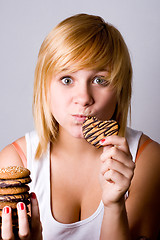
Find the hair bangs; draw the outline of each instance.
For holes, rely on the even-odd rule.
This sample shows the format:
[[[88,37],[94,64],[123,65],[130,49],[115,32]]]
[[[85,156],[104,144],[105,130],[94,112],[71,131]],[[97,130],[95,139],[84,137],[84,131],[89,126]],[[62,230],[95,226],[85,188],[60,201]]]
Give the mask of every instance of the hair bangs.
[[[124,136],[126,126],[127,122],[128,110],[130,106],[131,92],[132,88],[131,84],[132,80],[132,68],[128,49],[119,31],[112,25],[104,22],[102,18],[96,16],[84,14],[79,14],[64,20],[48,34],[41,46],[35,71],[34,94],[33,107],[35,124],[40,141],[36,154],[37,158],[43,154],[46,150],[48,142],[55,142],[58,131],[58,125],[51,113],[48,107],[47,96],[49,86],[53,74],[56,74],[67,69],[74,72],[82,69],[95,70],[101,71],[106,70],[110,73],[107,79],[116,90],[118,99],[114,117],[120,126],[120,135]]]
[[[61,40],[54,51],[54,55],[53,60],[50,61],[50,70],[55,73],[68,69],[71,71],[77,71],[84,68],[89,69],[103,70],[107,69],[110,74],[108,81],[116,88],[118,93],[120,92],[123,85],[123,81],[124,77],[123,74],[126,74],[126,67],[130,62],[130,58],[128,54],[125,50],[126,47],[124,42],[122,42],[122,36],[114,37],[113,36],[115,29],[113,26],[103,23],[93,35],[93,31],[85,37],[83,35],[81,36],[80,32],[68,35]],[[118,31],[116,29],[116,36]]]

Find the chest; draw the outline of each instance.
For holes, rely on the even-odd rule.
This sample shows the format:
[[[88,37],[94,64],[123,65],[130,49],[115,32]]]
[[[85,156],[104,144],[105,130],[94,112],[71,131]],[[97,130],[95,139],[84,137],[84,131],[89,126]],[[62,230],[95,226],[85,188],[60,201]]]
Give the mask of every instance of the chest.
[[[70,163],[66,165],[62,160],[62,162],[54,160],[53,162],[52,160],[51,169],[51,209],[53,217],[59,222],[64,223],[71,223],[86,219],[92,215],[97,209],[100,203],[101,199],[101,190],[99,182],[99,163],[91,164],[93,165],[87,164],[76,164],[74,165]]]

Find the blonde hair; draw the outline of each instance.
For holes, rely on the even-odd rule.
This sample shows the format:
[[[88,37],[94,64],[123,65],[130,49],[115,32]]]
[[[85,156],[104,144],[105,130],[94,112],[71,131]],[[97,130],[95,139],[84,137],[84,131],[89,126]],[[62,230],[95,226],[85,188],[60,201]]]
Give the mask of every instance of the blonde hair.
[[[95,69],[100,70],[104,69],[108,66],[110,70],[110,74],[109,79],[111,83],[116,89],[118,102],[114,116],[114,119],[117,120],[120,126],[120,130],[119,135],[124,136],[127,123],[128,110],[130,106],[131,92],[132,67],[127,47],[119,31],[113,26],[105,22],[101,17],[85,14],[78,14],[66,19],[57,25],[48,35],[42,44],[39,52],[38,59],[35,71],[34,94],[33,105],[33,112],[35,125],[39,138],[39,144],[37,150],[36,157],[38,158],[46,151],[48,143],[55,142],[58,131],[58,124],[51,113],[47,99],[47,95],[50,83],[51,76],[53,73],[57,73],[67,68],[74,68],[71,70],[79,70],[84,68],[89,69]]]

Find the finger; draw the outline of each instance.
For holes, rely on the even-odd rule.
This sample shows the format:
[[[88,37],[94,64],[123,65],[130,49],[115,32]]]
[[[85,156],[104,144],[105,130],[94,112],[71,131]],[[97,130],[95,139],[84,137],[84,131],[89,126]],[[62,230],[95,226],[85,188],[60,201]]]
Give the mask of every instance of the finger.
[[[19,230],[19,235],[20,239],[25,240],[25,239],[29,239],[30,232],[28,219],[26,207],[24,203],[23,202],[19,202],[17,205],[18,214]]]
[[[31,219],[31,223],[32,229],[36,229],[40,231],[41,232],[42,232],[42,228],[40,220],[40,216],[38,204],[37,198],[35,193],[32,192],[31,195],[31,214],[32,218]]]
[[[127,140],[126,139],[126,138],[115,135],[111,136],[109,136],[104,139],[102,140],[104,141],[100,141],[100,144],[105,147],[106,146],[110,145],[115,146],[116,146],[121,150],[127,153],[131,153],[130,152]]]
[[[121,174],[127,178],[130,179],[133,177],[133,169],[128,167],[122,163],[113,159],[107,159],[107,161],[103,162],[101,166],[101,174],[104,175],[105,173],[106,172],[110,170],[113,170]]]
[[[125,177],[121,174],[120,173],[113,170],[108,170],[110,171],[107,171],[104,175],[105,180],[116,185],[118,190],[120,191],[124,191],[125,192],[128,188],[130,185],[130,180]]]
[[[12,227],[12,215],[11,208],[9,206],[5,206],[3,209],[2,214],[2,239],[5,239],[3,240],[8,239],[13,240],[14,238]]]
[[[127,154],[119,149],[119,148],[114,146],[108,149],[108,150],[103,152],[100,157],[100,160],[103,162],[108,161],[108,159],[113,159],[122,163],[128,167],[132,169],[134,169],[135,165],[132,160],[132,156]]]

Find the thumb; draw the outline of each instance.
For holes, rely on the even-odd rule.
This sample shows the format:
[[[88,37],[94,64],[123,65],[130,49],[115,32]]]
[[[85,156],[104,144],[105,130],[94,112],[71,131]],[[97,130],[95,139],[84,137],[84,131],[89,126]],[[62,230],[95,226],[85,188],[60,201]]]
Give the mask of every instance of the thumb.
[[[36,195],[33,191],[30,195],[31,197],[31,225],[32,229],[36,229],[39,230],[39,228],[42,233],[42,228],[40,220],[40,213],[39,209],[38,202]]]

